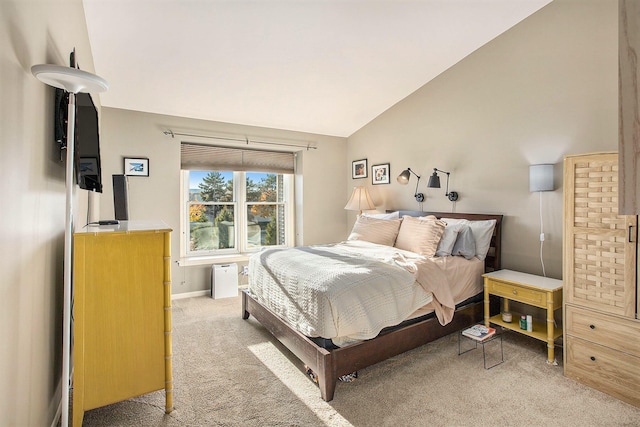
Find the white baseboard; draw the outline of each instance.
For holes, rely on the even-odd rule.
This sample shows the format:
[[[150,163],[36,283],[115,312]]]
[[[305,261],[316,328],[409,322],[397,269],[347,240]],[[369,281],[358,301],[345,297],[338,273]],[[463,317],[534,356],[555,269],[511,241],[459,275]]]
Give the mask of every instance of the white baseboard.
[[[197,291],[189,292],[174,294],[171,295],[171,299],[174,300],[187,298],[203,296],[210,296],[212,291],[208,290],[200,290],[202,291]]]
[[[201,291],[186,292],[184,293],[172,294],[171,297],[172,300],[183,299],[187,298],[205,296],[210,296],[212,291],[208,290],[199,290]],[[246,285],[239,285],[238,289],[241,291],[246,289],[249,287]]]

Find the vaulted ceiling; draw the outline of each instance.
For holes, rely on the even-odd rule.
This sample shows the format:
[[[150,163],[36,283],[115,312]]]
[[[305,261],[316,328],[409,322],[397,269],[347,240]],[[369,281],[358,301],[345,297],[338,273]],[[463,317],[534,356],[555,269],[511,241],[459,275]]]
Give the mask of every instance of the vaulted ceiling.
[[[547,4],[550,0],[286,0],[83,0],[96,73],[110,82],[110,89],[100,97],[103,106],[193,118],[347,137],[389,108],[476,50]]]

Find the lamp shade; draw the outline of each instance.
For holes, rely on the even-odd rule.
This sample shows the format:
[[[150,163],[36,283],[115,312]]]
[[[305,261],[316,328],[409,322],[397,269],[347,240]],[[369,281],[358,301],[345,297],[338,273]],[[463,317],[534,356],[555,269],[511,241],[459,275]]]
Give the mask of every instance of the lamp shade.
[[[375,206],[372,200],[366,187],[358,186],[354,187],[350,198],[344,209],[358,211],[375,209]]]
[[[103,92],[107,90],[109,85],[106,80],[96,75],[74,68],[56,65],[44,64],[31,66],[32,74],[38,79],[46,84],[72,93]]]
[[[409,169],[405,169],[397,178],[397,182],[403,185],[407,185],[410,179],[410,171]]]
[[[536,165],[530,165],[529,169],[530,173],[530,192],[549,191],[554,191],[554,164],[538,164]]]
[[[437,172],[434,171],[432,175],[429,178],[428,185],[427,183],[428,188],[439,188],[441,187],[440,182],[439,175],[438,177]]]

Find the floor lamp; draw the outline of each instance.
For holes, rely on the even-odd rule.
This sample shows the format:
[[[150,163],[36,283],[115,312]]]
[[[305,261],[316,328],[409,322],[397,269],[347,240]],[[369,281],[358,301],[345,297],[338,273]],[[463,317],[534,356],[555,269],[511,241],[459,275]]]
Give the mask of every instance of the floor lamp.
[[[63,318],[63,356],[62,379],[63,383],[62,392],[62,426],[68,426],[69,402],[71,316],[72,253],[73,213],[74,158],[75,132],[75,97],[76,93],[102,92],[108,90],[108,83],[102,77],[74,68],[62,66],[42,64],[33,66],[30,71],[37,79],[49,85],[69,92],[66,156],[66,201],[65,224],[64,259],[64,282],[63,293],[64,297]]]

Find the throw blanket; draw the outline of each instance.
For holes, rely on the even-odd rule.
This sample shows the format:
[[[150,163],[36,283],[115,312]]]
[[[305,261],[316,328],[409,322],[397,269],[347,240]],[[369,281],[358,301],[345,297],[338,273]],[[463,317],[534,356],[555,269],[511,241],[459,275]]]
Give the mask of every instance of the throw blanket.
[[[355,240],[332,245],[309,246],[286,249],[269,249],[253,255],[249,261],[249,290],[259,302],[285,320],[296,329],[307,336],[329,338],[337,345],[342,346],[355,341],[373,338],[384,328],[400,323],[417,309],[429,303],[435,310],[441,324],[447,324],[451,319],[455,308],[445,274],[437,263],[417,254],[391,247]]]

